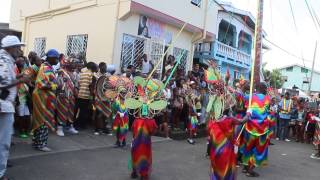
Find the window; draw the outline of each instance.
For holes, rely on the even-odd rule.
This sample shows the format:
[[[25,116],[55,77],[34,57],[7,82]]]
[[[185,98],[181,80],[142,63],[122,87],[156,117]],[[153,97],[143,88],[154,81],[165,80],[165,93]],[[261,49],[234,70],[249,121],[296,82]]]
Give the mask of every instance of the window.
[[[201,0],[191,0],[191,4],[192,4],[199,7],[201,6]]]
[[[304,77],[303,79],[303,83],[306,84],[308,84],[310,82],[310,78],[308,77]]]
[[[288,72],[292,72],[293,71],[293,67],[287,67],[286,70]]]
[[[35,38],[34,43],[34,51],[39,55],[37,56],[41,57],[45,56],[46,42],[46,38],[42,37],[38,38]]]
[[[177,59],[181,57],[180,63],[178,67],[180,69],[184,69],[184,70],[186,74],[186,67],[188,60],[188,55],[189,51],[187,51],[187,50],[175,47],[173,49],[173,55],[176,59],[177,62],[180,59]]]
[[[308,73],[308,69],[304,68],[301,68],[301,73]]]
[[[288,76],[282,76],[281,78],[283,82],[287,82],[288,80]]]
[[[121,58],[120,65],[122,70],[123,70],[128,67],[126,66],[133,65],[136,67],[138,67],[138,61],[142,56],[145,52],[145,40],[141,38],[134,36],[126,34],[124,34],[123,37],[121,54]]]
[[[71,35],[67,36],[66,52],[67,56],[70,56],[75,57],[79,59],[84,60],[86,59],[86,53],[87,49],[88,35],[86,34],[82,34],[84,35]]]

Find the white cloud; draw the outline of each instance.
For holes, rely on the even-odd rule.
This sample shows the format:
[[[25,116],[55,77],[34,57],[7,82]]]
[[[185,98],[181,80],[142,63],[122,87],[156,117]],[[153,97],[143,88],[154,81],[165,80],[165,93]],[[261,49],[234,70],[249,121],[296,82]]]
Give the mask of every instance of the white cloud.
[[[11,1],[12,0],[0,0],[0,22],[9,22],[10,17]]]

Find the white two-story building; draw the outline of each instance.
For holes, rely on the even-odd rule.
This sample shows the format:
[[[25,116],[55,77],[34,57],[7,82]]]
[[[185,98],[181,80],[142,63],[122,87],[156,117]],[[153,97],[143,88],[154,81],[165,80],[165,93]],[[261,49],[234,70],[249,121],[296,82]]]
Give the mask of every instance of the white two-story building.
[[[183,52],[185,52],[181,64],[187,72],[192,66],[194,44],[200,41],[214,41],[217,34],[218,26],[218,10],[219,6],[215,1],[209,0],[130,0],[126,1],[120,0],[19,0],[12,0],[12,5],[10,25],[11,28],[22,31],[22,40],[26,42],[25,52],[33,50],[42,55],[50,48],[55,48],[67,55],[75,55],[81,58],[85,58],[89,61],[101,62],[105,62],[109,64],[115,64],[118,70],[122,69],[130,64],[134,64],[143,54],[147,54],[149,58],[154,63],[158,62],[166,50],[170,47],[167,55],[171,54],[177,57]],[[179,33],[185,22],[187,24],[180,34]]]

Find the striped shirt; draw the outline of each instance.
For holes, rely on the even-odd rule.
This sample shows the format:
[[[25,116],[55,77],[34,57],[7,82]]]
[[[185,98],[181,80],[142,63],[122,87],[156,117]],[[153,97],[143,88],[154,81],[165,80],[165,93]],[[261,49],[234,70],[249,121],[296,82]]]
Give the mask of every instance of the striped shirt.
[[[81,71],[80,75],[79,86],[79,92],[78,97],[82,99],[88,99],[92,98],[91,95],[90,90],[90,86],[92,82],[93,76],[93,74],[89,69],[85,68]]]

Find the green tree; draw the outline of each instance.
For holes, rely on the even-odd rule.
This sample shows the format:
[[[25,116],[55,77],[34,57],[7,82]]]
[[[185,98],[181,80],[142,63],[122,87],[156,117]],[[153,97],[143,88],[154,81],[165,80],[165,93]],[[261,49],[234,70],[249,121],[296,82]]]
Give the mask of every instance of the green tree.
[[[263,74],[266,82],[273,88],[279,89],[282,88],[283,83],[284,83],[281,77],[282,76],[279,70],[275,69],[271,71],[265,69],[266,63],[265,63],[261,66],[263,66]]]

